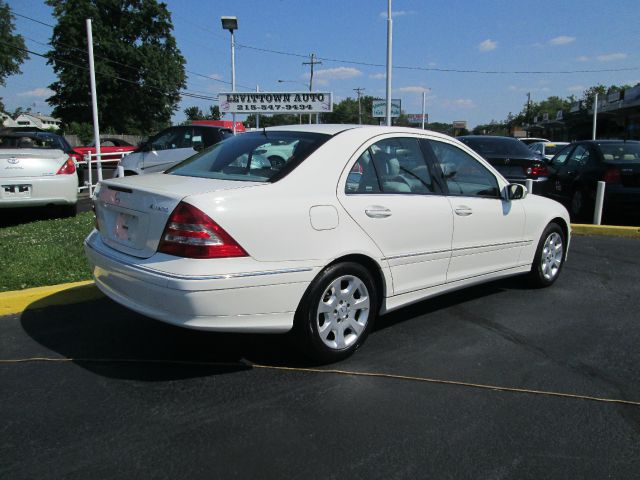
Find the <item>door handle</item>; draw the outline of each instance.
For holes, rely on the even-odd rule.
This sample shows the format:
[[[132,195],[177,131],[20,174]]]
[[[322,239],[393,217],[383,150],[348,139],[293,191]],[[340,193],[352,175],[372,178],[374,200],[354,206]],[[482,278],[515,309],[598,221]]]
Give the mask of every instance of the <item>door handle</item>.
[[[455,213],[460,216],[468,216],[472,214],[473,212],[471,208],[463,205],[455,208]]]
[[[365,214],[371,218],[385,218],[391,216],[392,214],[390,210],[384,207],[377,206],[373,206],[365,209]]]

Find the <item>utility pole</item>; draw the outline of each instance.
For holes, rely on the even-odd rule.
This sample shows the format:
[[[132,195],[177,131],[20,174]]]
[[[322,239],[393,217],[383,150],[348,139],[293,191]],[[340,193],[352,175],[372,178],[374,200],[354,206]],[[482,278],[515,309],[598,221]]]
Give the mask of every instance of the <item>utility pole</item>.
[[[310,75],[309,92],[313,92],[313,83],[314,65],[318,64],[322,64],[321,60],[320,62],[315,60],[316,57],[314,52],[310,56],[310,62],[304,62],[301,64],[306,65],[310,65]],[[312,122],[312,116],[313,115],[309,114],[309,124],[313,123]]]
[[[361,108],[361,92],[365,90],[365,88],[360,87],[352,89],[357,92],[358,106],[358,124],[362,125],[362,120],[361,115],[362,117]]]

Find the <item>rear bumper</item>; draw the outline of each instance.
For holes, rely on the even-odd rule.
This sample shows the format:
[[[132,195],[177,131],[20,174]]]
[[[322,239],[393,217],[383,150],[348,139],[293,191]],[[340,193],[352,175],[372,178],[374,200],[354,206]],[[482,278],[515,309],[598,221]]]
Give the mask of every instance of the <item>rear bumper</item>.
[[[256,333],[284,333],[292,328],[295,311],[307,287],[319,269],[307,267],[263,270],[203,276],[183,275],[151,268],[142,264],[135,264],[136,260],[113,251],[102,243],[96,231],[85,240],[85,251],[97,286],[107,296],[126,307],[139,313],[164,322],[183,327],[202,330]],[[132,263],[123,262],[124,256]],[[260,266],[259,262],[254,262],[256,267]]]
[[[7,208],[37,206],[43,206],[51,204],[62,205],[72,205],[77,203],[78,187],[78,179],[76,174],[69,175],[58,175],[46,177],[28,177],[0,178],[0,208]],[[19,186],[29,186],[29,192],[12,192],[10,188]]]

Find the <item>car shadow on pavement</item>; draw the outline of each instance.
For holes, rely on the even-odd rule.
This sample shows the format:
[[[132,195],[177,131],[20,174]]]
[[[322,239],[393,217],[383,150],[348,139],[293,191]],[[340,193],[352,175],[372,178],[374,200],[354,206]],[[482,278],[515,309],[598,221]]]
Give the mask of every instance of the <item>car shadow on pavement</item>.
[[[316,366],[296,350],[288,335],[237,334],[197,331],[169,325],[133,312],[106,298],[73,304],[55,305],[55,294],[30,305],[21,315],[21,324],[25,332],[47,351],[37,351],[37,356],[73,359],[74,363],[105,377],[146,381],[163,381],[240,372],[251,369],[253,364],[288,367],[311,367]],[[503,280],[453,292],[414,304],[390,313],[379,319],[372,334],[409,320],[507,290],[523,288],[523,282],[516,278]]]
[[[311,365],[291,347],[285,335],[266,335],[217,333],[198,331],[177,327],[156,321],[131,311],[106,298],[80,303],[40,308],[37,301],[21,314],[21,325],[25,332],[46,350],[37,352],[36,356],[67,358],[86,369],[107,377],[145,381],[163,381],[231,373],[252,369],[252,363],[280,366],[304,367]],[[46,302],[53,303],[49,297]]]

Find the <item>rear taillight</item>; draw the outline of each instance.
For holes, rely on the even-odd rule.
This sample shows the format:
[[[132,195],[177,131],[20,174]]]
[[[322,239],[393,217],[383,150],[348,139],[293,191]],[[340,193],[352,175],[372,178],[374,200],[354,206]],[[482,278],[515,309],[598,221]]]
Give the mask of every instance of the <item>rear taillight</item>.
[[[619,169],[617,168],[608,168],[605,172],[603,177],[603,181],[608,184],[613,184],[620,183],[621,179],[621,174]]]
[[[70,156],[67,160],[60,168],[56,173],[56,175],[67,174],[72,174],[76,172],[76,168],[75,163],[71,157]]]
[[[208,216],[195,207],[187,203],[181,202],[172,212],[162,235],[158,250],[160,252],[182,257],[193,258],[223,258],[248,256],[245,250],[223,229]]]
[[[528,177],[533,177],[548,176],[549,172],[546,166],[546,165],[539,163],[541,164],[535,164],[531,167],[527,167],[525,168],[525,172]]]

